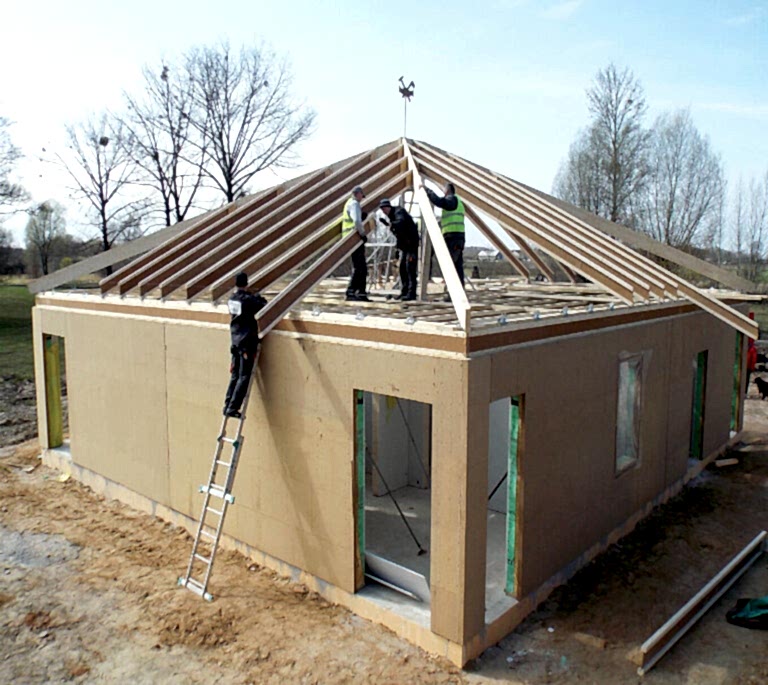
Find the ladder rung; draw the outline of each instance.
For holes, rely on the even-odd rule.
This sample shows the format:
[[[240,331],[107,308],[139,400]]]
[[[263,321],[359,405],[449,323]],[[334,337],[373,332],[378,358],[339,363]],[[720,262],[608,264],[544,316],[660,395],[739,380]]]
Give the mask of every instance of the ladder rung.
[[[211,539],[214,539],[215,541],[216,537],[215,534],[210,533],[204,530],[201,530],[200,533]]]
[[[202,555],[196,553],[194,556],[195,556],[195,558],[207,564],[211,564],[211,558],[202,556]]]
[[[223,512],[215,509],[211,507],[206,507],[206,511],[208,511],[215,514],[219,516],[223,516]]]
[[[220,439],[223,442],[227,442],[233,444],[236,442],[236,439],[225,437],[221,436]]]
[[[216,464],[220,466],[229,467],[231,464],[231,462],[227,462],[220,460],[216,460]]]
[[[191,578],[187,578],[184,582],[184,586],[196,593],[202,595],[204,590],[203,584]]]

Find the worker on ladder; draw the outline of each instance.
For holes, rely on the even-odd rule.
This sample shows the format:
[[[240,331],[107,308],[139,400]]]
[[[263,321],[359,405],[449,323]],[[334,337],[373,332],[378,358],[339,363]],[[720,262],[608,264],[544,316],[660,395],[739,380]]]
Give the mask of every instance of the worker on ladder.
[[[257,293],[252,293],[247,289],[248,278],[246,273],[241,272],[236,275],[235,282],[236,289],[227,302],[231,319],[230,323],[231,343],[231,377],[226,395],[223,412],[225,416],[237,418],[241,417],[240,409],[248,388],[259,344],[258,324],[255,316],[267,303],[266,299]]]

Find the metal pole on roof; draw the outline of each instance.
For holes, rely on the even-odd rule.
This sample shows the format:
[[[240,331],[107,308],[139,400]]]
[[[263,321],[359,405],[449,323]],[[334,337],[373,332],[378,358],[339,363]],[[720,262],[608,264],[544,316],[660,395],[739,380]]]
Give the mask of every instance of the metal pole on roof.
[[[407,106],[414,94],[415,84],[413,80],[407,85],[405,84],[403,75],[399,79],[400,86],[399,87],[399,91],[403,99],[404,103],[403,137],[406,138],[407,120]]]

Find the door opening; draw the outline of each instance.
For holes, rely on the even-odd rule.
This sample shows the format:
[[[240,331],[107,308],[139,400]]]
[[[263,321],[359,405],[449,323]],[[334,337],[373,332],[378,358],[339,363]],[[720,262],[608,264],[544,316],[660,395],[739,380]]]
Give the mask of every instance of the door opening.
[[[355,443],[357,486],[357,518],[358,556],[367,583],[376,581],[418,601],[429,604],[431,501],[431,405],[401,398],[357,390],[355,394]]]
[[[518,586],[519,553],[520,545],[518,488],[520,476],[520,462],[523,452],[524,394],[492,402],[489,409],[488,511],[486,558],[486,617],[491,619],[510,605],[510,598],[516,598]]]
[[[43,339],[44,367],[46,398],[46,412],[48,439],[48,448],[61,447],[69,437],[68,424],[68,411],[65,354],[64,338],[59,336],[44,334]]]

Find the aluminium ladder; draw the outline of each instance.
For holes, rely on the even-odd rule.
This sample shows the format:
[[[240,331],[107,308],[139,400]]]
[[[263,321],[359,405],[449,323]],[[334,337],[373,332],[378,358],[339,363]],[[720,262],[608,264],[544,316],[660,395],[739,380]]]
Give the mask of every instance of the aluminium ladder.
[[[185,587],[208,601],[213,601],[213,595],[208,592],[208,585],[220,539],[228,506],[236,502],[232,492],[235,475],[243,440],[242,431],[246,411],[253,382],[254,373],[258,365],[261,349],[259,345],[239,418],[224,416],[214,452],[208,483],[199,487],[199,492],[204,494],[201,513],[186,573],[184,576],[178,578],[178,585]],[[227,437],[227,426],[230,419],[238,423],[233,437]],[[230,445],[232,450],[228,461],[222,458],[225,445]],[[221,501],[212,507],[214,497]],[[211,523],[208,522],[208,516],[212,517]]]

